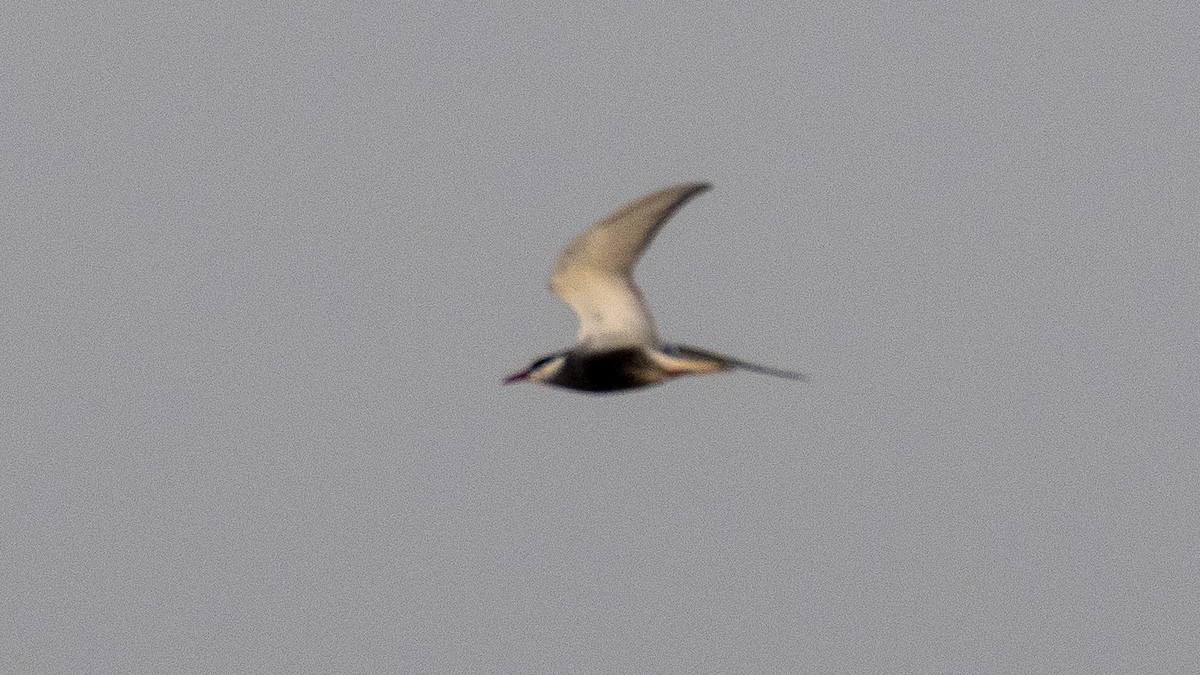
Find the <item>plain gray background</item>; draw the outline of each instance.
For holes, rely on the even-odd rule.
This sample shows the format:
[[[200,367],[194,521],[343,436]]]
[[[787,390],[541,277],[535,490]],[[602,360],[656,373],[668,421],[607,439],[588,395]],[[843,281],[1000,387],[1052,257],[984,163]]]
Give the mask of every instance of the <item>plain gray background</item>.
[[[0,410],[1,669],[7,672],[1200,672],[1200,358],[1200,11],[1191,3],[966,3],[597,4],[428,2],[348,10],[250,2],[168,8],[119,3],[72,9],[9,5],[3,10]],[[743,373],[694,379],[624,395],[597,398],[532,386],[500,387],[499,378],[573,338],[575,319],[543,286],[556,252],[589,223],[642,192],[693,179],[717,186],[677,214],[639,269],[639,278],[667,338],[811,374],[807,385]]]

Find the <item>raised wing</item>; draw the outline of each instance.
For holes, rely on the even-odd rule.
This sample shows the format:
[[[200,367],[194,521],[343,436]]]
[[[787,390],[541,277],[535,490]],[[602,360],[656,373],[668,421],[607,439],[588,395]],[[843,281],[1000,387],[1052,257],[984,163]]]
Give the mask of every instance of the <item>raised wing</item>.
[[[581,322],[576,342],[593,348],[659,344],[659,339],[651,316],[643,298],[632,278],[634,266],[659,229],[684,203],[712,186],[705,183],[690,183],[667,188],[644,196],[624,206],[593,225],[570,242],[557,259],[550,278],[550,289],[577,313]]]

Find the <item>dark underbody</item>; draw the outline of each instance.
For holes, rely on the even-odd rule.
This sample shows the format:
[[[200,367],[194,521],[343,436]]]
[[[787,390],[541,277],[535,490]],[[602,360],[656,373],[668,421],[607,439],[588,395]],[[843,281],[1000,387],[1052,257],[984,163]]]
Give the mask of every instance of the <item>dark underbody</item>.
[[[661,381],[661,377],[656,377],[657,368],[654,363],[640,348],[624,348],[600,352],[586,353],[568,352],[561,370],[548,382],[556,386],[596,393],[613,392],[645,386]]]

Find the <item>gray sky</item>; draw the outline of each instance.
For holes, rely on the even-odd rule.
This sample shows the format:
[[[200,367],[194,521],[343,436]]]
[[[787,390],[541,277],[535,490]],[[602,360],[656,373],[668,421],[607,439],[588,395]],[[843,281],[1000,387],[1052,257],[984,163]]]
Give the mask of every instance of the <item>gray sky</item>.
[[[1200,358],[1200,46],[1200,12],[1192,4],[844,3],[744,7],[661,2],[649,8],[436,2],[355,11],[278,5],[3,10],[0,196],[0,438],[1,670],[12,672],[1200,672]],[[639,278],[667,338],[811,374],[810,384],[739,374],[682,381],[625,395],[598,398],[531,386],[500,387],[499,378],[574,337],[574,316],[543,285],[557,250],[591,222],[640,193],[690,179],[716,184],[671,221],[639,269]]]

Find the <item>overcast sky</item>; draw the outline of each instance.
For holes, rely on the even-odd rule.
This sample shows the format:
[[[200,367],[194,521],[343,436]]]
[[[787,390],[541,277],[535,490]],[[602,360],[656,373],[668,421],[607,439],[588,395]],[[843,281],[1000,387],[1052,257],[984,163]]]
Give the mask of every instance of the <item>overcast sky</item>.
[[[583,5],[449,1],[350,10],[260,3],[0,9],[0,331],[0,635],[4,672],[1082,672],[1200,672],[1200,11],[1191,3],[846,3]],[[575,318],[544,286],[551,263],[570,237],[620,204],[651,190],[693,179],[716,185],[677,213],[639,268],[639,279],[665,338],[809,374],[807,384],[737,372],[604,397],[498,382],[539,355],[570,344]]]

